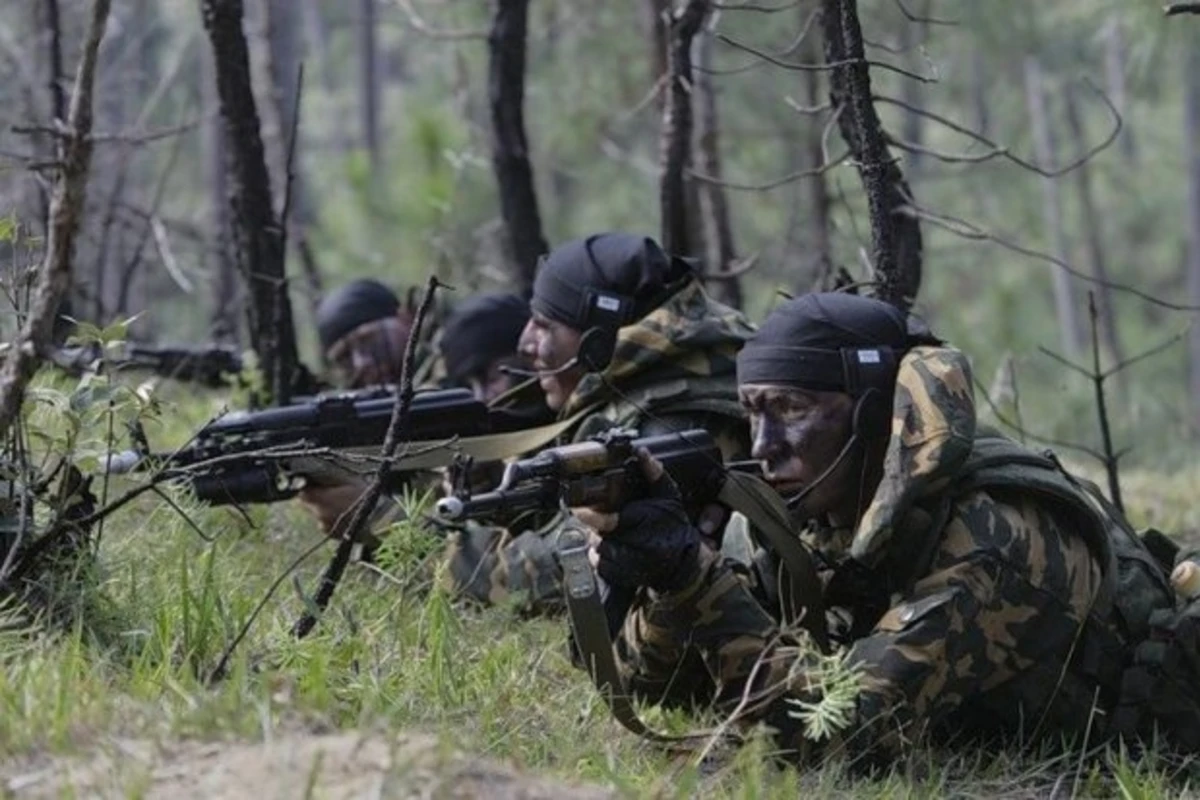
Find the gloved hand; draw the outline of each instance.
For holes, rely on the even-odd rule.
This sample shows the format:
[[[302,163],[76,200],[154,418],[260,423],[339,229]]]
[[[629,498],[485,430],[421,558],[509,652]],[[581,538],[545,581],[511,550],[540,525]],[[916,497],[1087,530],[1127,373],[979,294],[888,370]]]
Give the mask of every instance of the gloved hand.
[[[678,489],[661,464],[642,449],[638,454],[641,467],[649,485],[645,496],[627,503],[619,512],[604,512],[593,509],[576,509],[574,515],[600,535],[600,540],[595,549],[598,574],[610,585],[629,588],[645,586],[663,593],[679,591],[694,580],[700,568],[701,534],[689,520]]]

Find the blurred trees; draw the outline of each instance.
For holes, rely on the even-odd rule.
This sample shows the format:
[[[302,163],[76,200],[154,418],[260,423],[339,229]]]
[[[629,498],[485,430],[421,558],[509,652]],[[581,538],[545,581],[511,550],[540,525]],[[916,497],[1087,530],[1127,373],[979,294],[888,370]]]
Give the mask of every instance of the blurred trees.
[[[529,180],[545,247],[592,230],[620,228],[658,235],[671,220],[662,213],[664,108],[673,93],[691,114],[692,132],[669,208],[683,210],[687,248],[713,273],[751,263],[736,285],[710,281],[712,292],[737,289],[744,308],[758,319],[782,291],[873,280],[881,237],[898,236],[900,262],[919,254],[923,267],[915,310],[971,355],[982,383],[1004,362],[1020,374],[1024,415],[1036,431],[1055,438],[1086,439],[1090,399],[1037,350],[1044,345],[1069,353],[1080,343],[1085,292],[1107,277],[1112,337],[1105,360],[1140,351],[1188,324],[1200,299],[1200,229],[1193,195],[1195,98],[1189,93],[1196,21],[1113,0],[1021,6],[924,0],[713,2],[687,53],[691,78],[669,87],[670,31],[688,0],[641,0],[631,5],[558,0],[525,4],[524,76],[521,103]],[[302,351],[312,351],[311,304],[322,287],[370,273],[403,290],[432,270],[463,291],[513,286],[512,230],[533,234],[530,222],[507,222],[495,162],[488,34],[501,0],[254,1],[248,28],[271,189],[269,206],[278,224],[287,191],[286,158],[295,109],[302,108],[296,143],[282,293],[295,305]],[[97,76],[97,152],[74,265],[73,314],[89,318],[141,313],[131,329],[133,336],[184,339],[249,333],[238,309],[252,297],[232,274],[236,216],[227,212],[215,86],[198,5],[116,0]],[[42,236],[57,139],[47,132],[83,36],[87,0],[33,0],[0,6],[0,57],[10,79],[0,84],[0,203]],[[1116,421],[1137,434],[1133,459],[1197,439],[1200,415],[1200,374],[1181,346],[1135,366],[1121,392]],[[864,58],[826,69],[827,10],[857,11]],[[831,103],[850,75],[868,79],[883,149],[846,155],[862,142],[847,127],[871,116],[868,106]],[[890,200],[870,199],[857,170],[879,173]],[[1192,327],[1192,361],[1200,365],[1200,326]],[[302,98],[294,98],[300,61],[306,69]],[[1108,103],[1121,114],[1118,132]]]

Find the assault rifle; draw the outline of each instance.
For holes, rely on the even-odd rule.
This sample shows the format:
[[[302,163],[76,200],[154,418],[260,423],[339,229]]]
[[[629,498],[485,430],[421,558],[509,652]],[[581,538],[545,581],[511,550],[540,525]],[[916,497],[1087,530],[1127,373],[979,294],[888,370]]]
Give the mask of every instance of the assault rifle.
[[[614,429],[585,441],[547,449],[507,465],[501,483],[493,490],[475,495],[462,491],[438,501],[434,510],[439,517],[450,522],[493,517],[499,512],[510,514],[534,510],[554,511],[564,507],[592,506],[615,511],[626,501],[645,491],[645,479],[636,453],[642,447],[660,462],[679,488],[685,507],[694,508],[712,501],[716,496],[727,469],[750,471],[758,469],[758,462],[736,462],[725,467],[721,452],[708,431],[699,429],[641,438],[628,429]]]
[[[101,362],[118,371],[129,370],[144,371],[175,380],[198,383],[215,389],[231,385],[231,377],[239,374],[243,368],[243,362],[239,353],[231,348],[215,345],[195,347],[179,346],[156,346],[130,343],[108,352],[96,344],[62,347],[50,353],[49,360],[59,368],[75,376],[96,369]]]
[[[204,426],[187,446],[169,455],[151,455],[142,436],[139,449],[109,455],[107,467],[110,472],[153,471],[159,478],[184,482],[200,500],[214,505],[271,503],[292,498],[305,486],[335,483],[374,473],[378,464],[374,457],[385,438],[395,403],[394,396],[377,396],[373,392],[363,397],[354,393],[320,395],[306,402],[258,411],[229,413]],[[401,486],[409,473],[450,465],[460,454],[489,461],[542,447],[559,432],[556,425],[529,431],[523,417],[489,408],[464,389],[420,391],[413,398],[401,449],[392,467],[393,490]]]

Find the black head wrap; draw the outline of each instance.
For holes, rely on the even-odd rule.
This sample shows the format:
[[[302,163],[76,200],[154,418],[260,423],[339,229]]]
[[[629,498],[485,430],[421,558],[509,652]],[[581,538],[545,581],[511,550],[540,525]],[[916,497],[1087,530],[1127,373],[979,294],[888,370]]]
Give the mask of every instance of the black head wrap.
[[[484,370],[494,361],[516,354],[519,337],[530,316],[529,307],[525,300],[515,295],[494,293],[479,295],[467,299],[454,309],[443,326],[440,341],[440,348],[449,379],[459,384],[468,377]]]
[[[756,383],[789,386],[818,391],[838,391],[856,394],[868,384],[886,389],[894,382],[896,368],[903,353],[913,345],[939,343],[922,323],[909,319],[905,312],[885,302],[857,295],[833,292],[807,294],[785,302],[771,313],[755,335],[737,355],[738,384]]]
[[[360,325],[396,315],[400,304],[394,292],[379,282],[371,279],[360,279],[347,284],[324,297],[316,312],[316,322],[322,347],[327,350],[337,341]]]
[[[588,290],[608,292],[628,298],[629,303],[621,324],[628,324],[638,320],[660,305],[676,290],[681,280],[693,273],[692,265],[682,258],[668,256],[652,238],[630,234],[609,232],[569,242],[552,251],[543,261],[535,279],[530,305],[533,311],[581,331],[589,328]]]

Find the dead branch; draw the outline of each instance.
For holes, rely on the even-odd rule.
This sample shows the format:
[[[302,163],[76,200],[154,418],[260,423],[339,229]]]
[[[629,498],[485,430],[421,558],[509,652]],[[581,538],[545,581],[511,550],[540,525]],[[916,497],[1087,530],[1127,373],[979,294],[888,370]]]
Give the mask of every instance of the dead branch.
[[[838,68],[859,65],[883,69],[926,84],[939,82],[939,76],[926,76],[915,73],[898,66],[861,57],[857,58],[852,57],[847,59],[819,64],[809,64],[787,61],[764,51],[737,41],[725,34],[716,34],[719,40],[737,49],[744,51],[772,64],[786,69],[800,71],[829,72]]]
[[[19,414],[26,386],[40,363],[42,354],[51,339],[59,306],[69,289],[75,238],[79,230],[86,193],[92,146],[88,138],[92,122],[92,104],[97,56],[112,0],[94,0],[82,54],[76,74],[66,126],[77,134],[62,143],[61,156],[63,167],[56,180],[50,206],[50,225],[45,253],[29,315],[19,334],[18,345],[11,350],[0,372],[0,439],[6,434]]]
[[[905,5],[904,0],[895,0],[897,6],[905,17],[909,22],[948,26],[952,27],[960,25],[959,21],[936,18],[929,16],[918,15],[913,12]]]
[[[843,163],[848,159],[850,154],[846,152],[837,158],[828,161],[816,168],[798,170],[776,179],[767,182],[756,184],[735,182],[717,178],[691,170],[689,174],[702,182],[715,184],[731,190],[760,192],[769,191],[802,179],[820,176]]]
[[[968,240],[991,242],[1013,252],[1057,266],[1081,280],[1135,296],[1155,306],[1178,311],[1200,311],[1200,305],[1180,304],[1161,299],[1129,285],[1113,281],[1102,281],[1094,276],[1082,271],[1065,261],[1049,254],[1026,247],[962,219],[948,214],[935,212],[910,204],[900,211],[912,215],[937,227]]]
[[[747,11],[763,13],[775,13],[792,9],[798,6],[804,0],[794,0],[783,5],[773,6],[769,6],[752,3],[726,4],[717,2],[712,4],[713,10],[726,11]]]
[[[1165,16],[1172,16],[1182,14],[1200,14],[1200,2],[1178,2],[1164,6],[1164,12]]]
[[[1102,99],[1113,118],[1113,129],[1101,142],[1088,149],[1084,154],[1059,168],[1047,168],[1013,154],[1007,147],[1000,145],[986,136],[940,115],[897,99],[876,94],[873,100],[899,107],[943,125],[990,148],[986,158],[980,158],[972,163],[998,158],[1002,158],[1047,178],[1059,177],[1076,169],[1112,145],[1119,135],[1123,126],[1122,117],[1105,92],[1085,78],[1084,83]],[[930,156],[944,160],[951,160],[934,151],[927,151]],[[963,161],[967,161],[969,157],[959,157]]]
[[[406,343],[400,381],[391,419],[380,454],[382,459],[367,489],[351,510],[337,520],[330,535],[343,540],[333,560],[321,578],[313,603],[315,611],[319,613],[325,609],[348,562],[354,545],[364,531],[368,519],[381,497],[389,472],[389,460],[394,456],[400,441],[400,433],[406,425],[414,393],[413,376],[417,361],[416,350],[422,327],[432,306],[436,290],[441,285],[436,277],[430,277],[421,303],[415,315],[412,332]],[[316,615],[309,610],[300,618],[292,629],[295,638],[303,638],[318,622]]]
[[[776,58],[782,58],[796,51],[805,41],[812,29],[819,15],[819,8],[814,8],[805,18],[797,34],[786,47],[771,54]],[[748,63],[738,67],[722,69],[717,69],[707,66],[695,65],[694,70],[710,75],[719,76],[739,74],[760,68],[770,62],[755,58]]]
[[[395,0],[396,5],[404,14],[408,25],[422,35],[432,39],[447,41],[485,40],[489,37],[487,30],[453,30],[437,29],[430,26],[419,16],[410,0]]]

